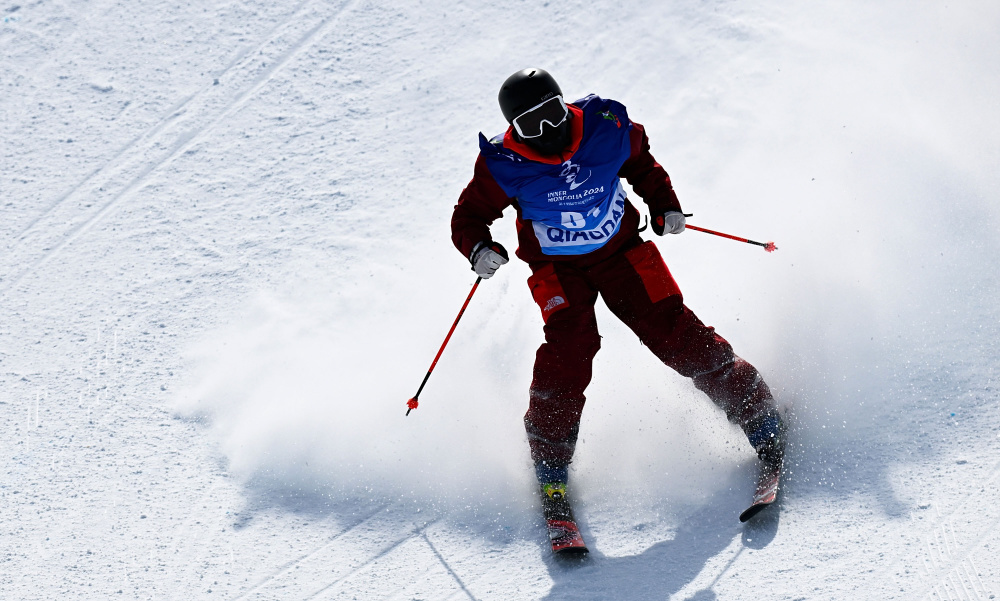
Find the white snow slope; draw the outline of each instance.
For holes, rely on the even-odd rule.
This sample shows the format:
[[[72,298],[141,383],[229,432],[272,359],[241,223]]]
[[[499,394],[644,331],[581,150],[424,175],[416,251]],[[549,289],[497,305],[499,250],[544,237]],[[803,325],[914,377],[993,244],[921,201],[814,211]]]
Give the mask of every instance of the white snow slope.
[[[991,599],[1000,593],[1000,358],[1000,106],[1000,4],[993,2],[549,2],[371,2],[367,0],[226,1],[8,0],[0,6],[0,594],[3,599],[674,599]],[[551,559],[536,502],[521,419],[542,322],[526,288],[527,266],[513,262],[481,287],[412,415],[403,413],[475,277],[449,241],[450,208],[472,173],[479,133],[503,130],[495,93],[507,74],[530,65],[548,68],[571,98],[593,93],[621,100],[649,133],[654,154],[671,174],[692,223],[779,244],[777,254],[692,231],[657,240],[692,309],[756,365],[795,417],[790,469],[779,510],[744,528],[736,518],[751,494],[754,458],[745,440],[691,385],[662,366],[602,307],[603,339],[570,482],[592,555],[580,564]],[[493,227],[498,240],[515,247],[512,216]]]

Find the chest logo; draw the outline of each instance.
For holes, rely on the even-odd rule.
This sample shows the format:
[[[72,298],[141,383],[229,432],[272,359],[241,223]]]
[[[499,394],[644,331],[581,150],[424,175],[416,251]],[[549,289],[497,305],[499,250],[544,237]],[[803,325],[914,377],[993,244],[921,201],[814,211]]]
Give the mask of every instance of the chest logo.
[[[589,170],[585,178],[581,180],[578,179],[582,169],[581,165],[573,163],[570,159],[563,163],[563,168],[558,177],[563,177],[568,184],[570,190],[574,190],[589,180],[592,174],[591,170]]]
[[[605,111],[598,114],[606,120],[614,121],[617,128],[621,128],[621,123],[617,116],[609,111]]]

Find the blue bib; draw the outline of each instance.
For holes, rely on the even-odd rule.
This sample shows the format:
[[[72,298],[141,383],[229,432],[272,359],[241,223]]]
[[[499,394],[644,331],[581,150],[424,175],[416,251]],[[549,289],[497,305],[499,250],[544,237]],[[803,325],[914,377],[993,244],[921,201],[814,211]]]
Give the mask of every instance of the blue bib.
[[[489,170],[503,191],[518,202],[522,219],[529,221],[543,253],[547,255],[576,255],[589,253],[600,248],[617,233],[624,213],[626,197],[618,173],[622,165],[631,156],[630,123],[624,105],[592,95],[572,103],[583,111],[583,138],[571,159],[555,166],[531,160],[488,140],[480,133],[480,149]]]

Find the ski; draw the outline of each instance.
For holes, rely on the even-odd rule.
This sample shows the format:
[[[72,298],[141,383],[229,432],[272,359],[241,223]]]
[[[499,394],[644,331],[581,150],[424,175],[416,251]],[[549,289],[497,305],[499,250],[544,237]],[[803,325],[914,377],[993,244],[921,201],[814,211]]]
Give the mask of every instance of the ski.
[[[740,514],[740,522],[746,522],[775,502],[777,495],[780,481],[782,461],[762,463],[753,500],[750,506]]]
[[[590,553],[576,523],[571,506],[566,498],[564,485],[556,487],[550,484],[542,487],[542,498],[543,511],[553,553],[560,556],[579,555]]]
[[[576,523],[572,521],[562,520],[547,520],[547,528],[553,553],[561,555],[581,554],[585,554],[589,552]]]

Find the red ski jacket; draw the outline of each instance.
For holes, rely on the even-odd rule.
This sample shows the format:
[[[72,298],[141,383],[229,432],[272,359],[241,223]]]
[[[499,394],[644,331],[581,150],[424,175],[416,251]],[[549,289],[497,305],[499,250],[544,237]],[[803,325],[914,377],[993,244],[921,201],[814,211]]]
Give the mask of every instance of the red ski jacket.
[[[517,198],[508,196],[498,183],[481,152],[476,163],[473,178],[461,194],[451,219],[452,241],[467,259],[479,241],[493,242],[489,227],[512,204],[517,211],[518,248],[516,255],[529,264],[554,261],[575,261],[581,267],[599,262],[615,253],[623,244],[635,238],[639,224],[639,213],[631,203],[626,200],[625,212],[618,231],[601,247],[586,254],[551,255],[543,253],[531,221],[524,218]],[[628,133],[631,152],[618,169],[618,177],[624,177],[649,208],[650,215],[657,216],[669,211],[682,211],[668,175],[650,153],[649,142],[643,127],[631,121]],[[584,131],[581,110],[574,104],[568,105],[573,113],[571,124],[571,143],[563,154],[555,156],[542,155],[515,139],[510,127],[502,138],[498,136],[492,143],[518,155],[529,162],[559,165],[571,159],[588,141]]]

